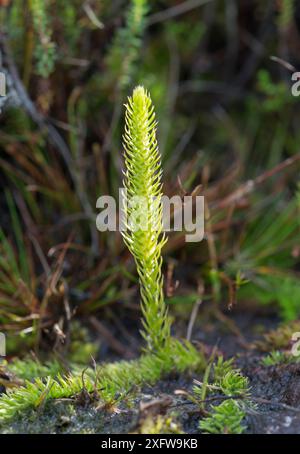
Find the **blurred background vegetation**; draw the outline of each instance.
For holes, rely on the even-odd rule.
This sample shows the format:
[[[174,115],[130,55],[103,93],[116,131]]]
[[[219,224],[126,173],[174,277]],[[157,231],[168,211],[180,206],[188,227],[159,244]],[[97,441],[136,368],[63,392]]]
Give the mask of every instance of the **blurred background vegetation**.
[[[249,307],[255,312],[264,308],[284,320],[298,319],[300,312],[299,172],[300,134],[299,99],[291,94],[291,74],[300,67],[300,3],[296,0],[86,0],[0,0],[0,69],[7,75],[7,96],[0,99],[0,175],[2,186],[0,198],[1,221],[0,242],[0,329],[8,334],[8,352],[12,355],[32,348],[72,354],[76,362],[96,352],[88,337],[100,339],[101,355],[131,356],[138,351],[139,301],[137,279],[133,262],[118,233],[98,233],[95,225],[97,197],[104,194],[117,195],[122,182],[122,155],[123,105],[134,86],[141,83],[150,91],[159,119],[159,141],[164,171],[164,192],[168,195],[200,194],[206,197],[206,236],[201,243],[184,244],[184,234],[171,233],[164,251],[165,292],[172,316],[187,325],[191,313],[201,305],[199,315],[206,309],[218,318],[231,317],[227,309]]]

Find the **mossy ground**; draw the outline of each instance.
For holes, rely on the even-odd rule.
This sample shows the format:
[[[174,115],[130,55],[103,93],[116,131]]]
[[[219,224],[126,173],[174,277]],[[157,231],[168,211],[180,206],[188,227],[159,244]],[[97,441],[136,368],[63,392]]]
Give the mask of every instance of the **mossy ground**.
[[[96,399],[84,399],[80,394],[64,399],[50,400],[38,409],[31,409],[1,426],[0,433],[88,433],[109,434],[142,432],[151,426],[150,430],[160,430],[164,433],[183,433],[192,434],[200,432],[198,426],[203,414],[196,403],[189,401],[181,391],[192,393],[194,379],[203,380],[203,372],[186,370],[185,372],[172,372],[152,385],[141,385],[133,387],[124,398],[110,405],[105,405]],[[241,310],[234,310],[231,316],[236,328],[244,334],[242,339],[224,322],[214,322],[195,327],[195,335],[196,343],[206,341],[202,346],[209,356],[212,349],[217,345],[218,353],[228,357],[234,357],[236,365],[249,380],[251,396],[257,408],[248,411],[244,423],[247,433],[298,433],[300,421],[300,366],[299,362],[281,363],[266,367],[261,360],[270,354],[262,349],[271,349],[270,341],[274,336],[265,337],[266,333],[278,326],[278,319],[270,313],[260,312],[256,314],[244,308]],[[281,345],[277,345],[278,349],[287,347],[284,343],[288,337],[284,333]],[[280,333],[288,331],[286,329],[277,333],[276,339],[280,339]],[[208,401],[205,407],[209,411],[211,403]],[[214,406],[219,401],[213,401]]]

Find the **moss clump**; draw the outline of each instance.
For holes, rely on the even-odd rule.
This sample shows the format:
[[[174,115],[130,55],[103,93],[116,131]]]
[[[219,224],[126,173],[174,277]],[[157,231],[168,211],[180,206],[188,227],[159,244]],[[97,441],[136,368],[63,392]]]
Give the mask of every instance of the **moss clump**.
[[[74,371],[66,376],[58,375],[54,378],[49,376],[45,379],[38,378],[31,382],[27,379],[24,386],[6,390],[8,394],[3,394],[0,398],[0,424],[10,420],[30,408],[38,408],[48,400],[74,397],[83,391],[87,393],[99,393],[99,399],[110,404],[116,399],[123,399],[133,387],[148,384],[152,385],[162,377],[174,371],[182,372],[189,370],[203,369],[205,363],[202,355],[188,343],[184,344],[172,339],[168,347],[159,351],[155,354],[144,354],[139,359],[131,361],[122,361],[101,366],[95,371],[88,369],[84,375],[82,371]]]

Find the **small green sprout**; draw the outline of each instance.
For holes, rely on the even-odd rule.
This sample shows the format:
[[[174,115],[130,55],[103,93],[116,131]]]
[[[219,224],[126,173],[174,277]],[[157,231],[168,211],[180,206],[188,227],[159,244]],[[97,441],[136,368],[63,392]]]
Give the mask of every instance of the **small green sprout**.
[[[223,402],[217,406],[213,406],[211,416],[208,417],[200,421],[199,427],[204,433],[219,434],[241,434],[246,428],[241,424],[243,419],[245,416],[245,412],[241,409],[236,401],[232,399],[230,399]]]
[[[241,423],[246,415],[246,408],[256,408],[251,401],[248,378],[243,376],[239,369],[234,368],[233,359],[225,360],[220,356],[215,363],[213,369],[213,383],[208,383],[209,372],[207,375],[207,380],[203,379],[203,384],[195,380],[196,386],[193,387],[193,395],[190,397],[193,402],[198,403],[202,411],[206,411],[205,405],[206,393],[203,393],[204,387],[211,393],[222,393],[221,399],[226,399],[220,404],[209,407],[209,415],[199,422],[199,428],[203,433],[240,434],[246,429]]]
[[[233,363],[234,359],[233,358],[227,359],[229,360],[224,360],[223,356],[219,356],[216,361],[214,365],[214,369],[213,371],[214,377],[214,381],[218,383],[220,382],[227,373],[233,370]]]
[[[292,354],[288,352],[284,352],[277,350],[275,350],[271,352],[267,356],[263,358],[261,362],[264,366],[268,367],[269,366],[275,366],[279,365],[290,364],[299,362],[299,358],[292,355]]]
[[[248,378],[242,375],[239,370],[233,370],[228,372],[227,372],[220,382],[220,387],[223,393],[228,396],[236,396],[241,395],[246,396],[248,393]]]
[[[265,367],[272,366],[282,364],[287,362],[287,359],[286,354],[280,351],[271,351],[270,354],[263,358],[261,362]]]

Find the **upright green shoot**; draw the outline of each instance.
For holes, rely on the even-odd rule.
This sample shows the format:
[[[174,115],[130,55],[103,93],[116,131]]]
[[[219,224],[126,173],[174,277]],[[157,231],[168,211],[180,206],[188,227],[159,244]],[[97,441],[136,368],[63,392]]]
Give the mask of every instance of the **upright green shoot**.
[[[136,68],[136,64],[139,58],[142,46],[142,39],[145,27],[145,19],[150,7],[150,2],[147,0],[131,0],[126,13],[125,22],[125,26],[119,29],[118,30],[107,58],[108,67],[111,71],[112,75],[116,75],[118,79],[117,86],[121,93],[124,93],[130,84]]]
[[[43,0],[30,0],[29,4],[32,16],[33,26],[37,39],[35,46],[36,67],[36,71],[39,76],[46,78],[50,76],[54,69],[56,57],[56,48],[54,43],[52,40],[52,33],[51,26],[49,22],[49,17],[51,6],[51,2]]]
[[[147,350],[157,350],[163,347],[170,339],[170,322],[164,300],[163,290],[162,261],[161,249],[167,240],[162,232],[162,189],[161,176],[162,172],[160,158],[156,136],[156,124],[154,109],[150,96],[143,87],[139,86],[134,89],[132,97],[129,97],[126,107],[124,140],[125,172],[124,187],[126,191],[124,209],[126,217],[126,229],[123,233],[124,240],[135,260],[140,282],[141,302],[144,329],[142,333],[147,343]]]

